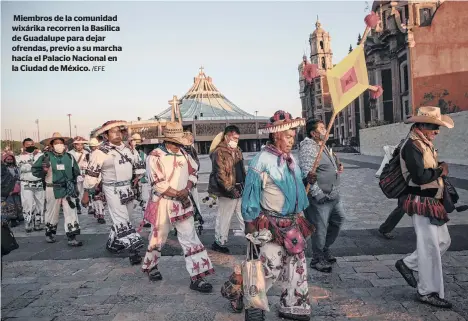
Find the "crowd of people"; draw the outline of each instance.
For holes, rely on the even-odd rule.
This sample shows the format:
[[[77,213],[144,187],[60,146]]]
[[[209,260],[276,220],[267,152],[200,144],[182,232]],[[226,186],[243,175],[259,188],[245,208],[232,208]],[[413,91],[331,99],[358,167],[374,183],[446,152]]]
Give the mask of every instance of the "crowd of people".
[[[23,152],[17,156],[7,152],[2,155],[2,174],[7,169],[17,183],[8,197],[2,197],[2,216],[14,226],[23,219],[26,232],[45,230],[45,242],[55,243],[60,211],[64,217],[64,227],[69,246],[81,246],[79,216],[85,207],[102,224],[109,218],[112,223],[106,247],[112,253],[127,252],[131,264],[141,264],[150,281],[160,281],[164,277],[158,269],[162,250],[171,229],[175,229],[184,254],[190,289],[201,292],[211,292],[214,286],[205,278],[215,271],[206,249],[198,237],[196,224],[200,211],[197,183],[200,164],[194,145],[194,137],[177,122],[169,122],[159,145],[147,155],[140,149],[141,137],[137,134],[127,138],[127,121],[108,121],[101,126],[89,141],[82,137],[68,138],[57,133],[42,142],[44,150],[39,150],[31,139],[23,140]],[[322,120],[294,118],[287,112],[277,111],[261,131],[269,134],[269,141],[249,163],[247,171],[238,143],[242,133],[235,125],[229,125],[215,138],[210,149],[211,169],[208,192],[217,197],[219,204],[215,227],[215,240],[210,249],[229,255],[228,237],[232,216],[236,216],[240,231],[253,243],[258,252],[256,256],[263,264],[266,292],[275,283],[281,286],[279,317],[295,320],[309,320],[311,315],[305,250],[310,237],[313,255],[309,267],[324,273],[330,273],[336,260],[331,251],[346,217],[340,195],[340,177],[344,171],[343,163],[326,146],[326,125]],[[406,213],[412,217],[417,238],[416,251],[409,256],[396,262],[396,267],[410,286],[417,288],[417,297],[421,302],[447,308],[452,306],[444,297],[444,289],[441,256],[450,246],[450,237],[446,224],[448,218],[444,203],[444,178],[448,173],[448,164],[439,161],[433,141],[441,126],[453,128],[453,121],[434,107],[420,107],[417,115],[405,121],[413,124],[400,152],[401,170],[408,186],[399,200],[396,216]],[[246,320],[264,320],[264,310],[244,304],[245,291],[253,291],[242,286],[242,277],[238,275],[225,283],[222,290],[223,296],[229,299],[233,312],[246,312]],[[145,254],[139,254],[145,243],[131,220],[135,202],[145,211],[142,225],[152,228]],[[291,154],[298,128],[304,126],[307,137],[300,144],[298,160]],[[381,228],[381,232],[388,237],[389,230]],[[316,160],[318,164],[317,170],[311,170]],[[414,279],[414,272],[418,272],[419,280]]]

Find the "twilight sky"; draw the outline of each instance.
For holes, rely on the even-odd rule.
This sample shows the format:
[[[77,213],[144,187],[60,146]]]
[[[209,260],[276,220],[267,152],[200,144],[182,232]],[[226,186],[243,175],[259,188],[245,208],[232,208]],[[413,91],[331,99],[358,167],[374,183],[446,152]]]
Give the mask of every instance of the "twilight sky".
[[[1,137],[5,138],[5,129],[12,129],[13,139],[23,139],[25,135],[37,138],[35,120],[39,119],[41,140],[56,131],[69,135],[68,114],[72,114],[72,135],[75,136],[75,124],[79,135],[89,137],[90,130],[111,119],[136,120],[137,116],[147,120],[168,107],[168,101],[174,95],[181,97],[189,90],[201,64],[207,76],[212,76],[214,85],[239,107],[251,113],[258,109],[258,115],[271,116],[277,109],[284,109],[300,117],[300,105],[297,67],[306,49],[309,56],[308,37],[314,31],[317,14],[323,27],[332,36],[333,60],[336,64],[348,53],[349,45],[355,46],[358,34],[365,30],[364,17],[368,12],[365,1],[255,2],[121,2],[117,1],[49,2],[38,1],[26,2],[9,2],[1,1],[1,43],[2,47],[1,90]],[[60,15],[80,16],[117,15],[121,32],[101,32],[106,38],[105,45],[119,45],[123,47],[116,62],[106,62],[106,72],[11,72],[11,63],[13,40],[12,26],[20,24],[12,20],[14,14],[51,16]],[[18,33],[38,36],[45,33],[36,32]],[[23,22],[22,24],[48,25],[48,23]],[[71,35],[57,32],[52,35]],[[80,21],[70,25],[82,25]]]

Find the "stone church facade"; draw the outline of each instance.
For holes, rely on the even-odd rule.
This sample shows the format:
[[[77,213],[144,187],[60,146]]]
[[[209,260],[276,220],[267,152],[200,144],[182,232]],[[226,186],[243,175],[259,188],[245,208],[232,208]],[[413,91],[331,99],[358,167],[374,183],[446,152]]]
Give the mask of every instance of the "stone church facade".
[[[437,65],[438,58],[424,65],[420,63],[417,70],[411,71],[411,61],[419,61],[425,54],[418,47],[418,43],[423,43],[429,36],[436,12],[444,7],[457,6],[460,17],[468,12],[468,3],[445,1],[436,2],[432,1],[411,2],[403,1],[374,1],[372,9],[381,17],[380,25],[370,33],[364,44],[369,83],[382,86],[384,91],[382,96],[375,100],[371,100],[367,90],[337,115],[330,137],[333,143],[359,146],[359,129],[400,122],[417,111],[418,107],[427,103],[437,106],[437,99],[428,102],[428,95],[422,92],[425,85],[416,78],[418,74],[423,74],[429,63]],[[312,84],[307,84],[302,75],[303,66],[308,57],[303,57],[303,61],[298,67],[299,75],[300,95],[303,117],[314,117],[327,121],[331,118],[332,105],[329,97],[326,77],[317,77]],[[332,68],[331,36],[321,28],[321,24],[317,21],[316,29],[310,36],[310,62],[318,64],[319,69],[324,70]],[[444,88],[448,86],[453,88],[452,95],[457,98],[462,111],[468,103],[468,94],[463,102],[463,89],[453,87],[461,82],[446,81]],[[451,80],[459,74],[447,69],[439,72]],[[457,28],[463,28],[460,19],[451,19],[457,23]],[[425,79],[425,83],[433,83],[438,77],[434,74],[431,81]],[[460,54],[454,43],[452,51],[456,56]],[[434,47],[435,43],[431,44],[425,43],[419,47]],[[447,93],[440,85],[439,96]],[[424,32],[425,36],[415,40],[415,36]],[[466,41],[462,45],[468,54]],[[417,97],[412,97],[412,92],[416,92]],[[359,34],[357,44],[362,39]],[[458,69],[465,69],[462,65]]]

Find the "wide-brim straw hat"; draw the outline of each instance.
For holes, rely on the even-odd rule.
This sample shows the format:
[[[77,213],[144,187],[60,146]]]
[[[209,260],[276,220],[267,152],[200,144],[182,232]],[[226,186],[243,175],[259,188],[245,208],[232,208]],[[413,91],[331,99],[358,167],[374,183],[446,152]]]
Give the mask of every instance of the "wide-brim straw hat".
[[[132,135],[130,141],[136,141],[137,143],[141,143],[142,141],[141,135],[137,133],[136,133]]]
[[[91,138],[89,142],[89,146],[92,147],[97,147],[101,145],[101,144],[98,140],[97,138]]]
[[[73,138],[73,144],[85,144],[89,142],[84,138],[80,136],[77,136]]]
[[[177,122],[167,122],[163,132],[164,136],[160,137],[157,138],[166,142],[170,142],[186,146],[191,144],[184,132],[181,124]]]
[[[54,132],[56,133],[53,133],[52,137],[45,139],[39,143],[43,144],[42,145],[46,146],[50,145],[51,142],[57,139],[63,140],[64,144],[68,144],[68,143],[71,139],[71,138],[66,136],[62,136],[59,132]]]
[[[213,152],[223,139],[224,137],[224,132],[222,131],[217,134],[213,140],[210,146],[209,153],[210,155]]]
[[[293,119],[291,114],[285,111],[279,110],[270,118],[270,122],[263,128],[259,129],[259,134],[267,134],[281,132],[288,130],[297,128],[305,125],[305,119],[301,118],[297,118]]]
[[[94,134],[96,137],[101,135],[107,131],[115,127],[120,127],[122,131],[127,129],[128,123],[127,121],[121,120],[112,120],[103,124]]]
[[[451,117],[446,115],[442,115],[439,107],[424,106],[419,108],[416,115],[409,118],[404,121],[404,123],[425,123],[434,124],[445,127],[450,128],[454,128],[454,123]]]

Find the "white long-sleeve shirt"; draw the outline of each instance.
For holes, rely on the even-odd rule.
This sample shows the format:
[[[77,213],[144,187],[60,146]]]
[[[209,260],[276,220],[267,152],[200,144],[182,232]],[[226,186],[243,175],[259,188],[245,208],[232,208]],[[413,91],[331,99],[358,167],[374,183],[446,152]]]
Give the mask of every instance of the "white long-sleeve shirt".
[[[134,152],[126,145],[122,143],[121,145],[117,146],[107,142],[91,154],[89,164],[86,171],[84,182],[84,189],[92,189],[99,184],[100,180],[105,184],[110,184],[119,182],[130,181],[134,175],[141,175],[145,173],[145,164],[140,158],[138,152]]]

